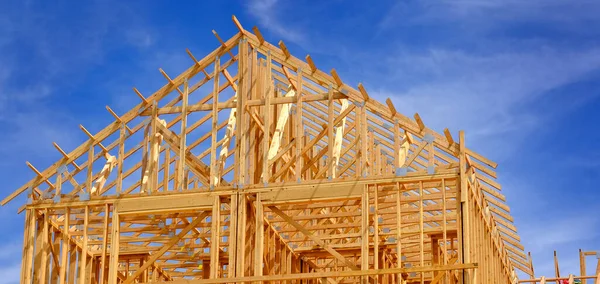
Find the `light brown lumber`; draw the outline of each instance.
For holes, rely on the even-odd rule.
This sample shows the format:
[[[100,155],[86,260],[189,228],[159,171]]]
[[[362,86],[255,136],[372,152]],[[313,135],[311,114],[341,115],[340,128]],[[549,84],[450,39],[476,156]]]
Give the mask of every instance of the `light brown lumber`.
[[[201,213],[191,222],[182,230],[166,244],[164,245],[147,260],[142,266],[137,269],[135,273],[127,278],[122,284],[130,284],[147,269],[160,257],[168,250],[173,246],[184,236],[193,229],[209,215],[209,212],[206,211]],[[115,256],[111,255],[111,260]]]
[[[291,225],[300,231],[320,246],[324,249],[331,253],[336,258],[344,263],[345,265],[354,270],[358,270],[359,268],[336,251],[323,242],[321,239],[315,236],[309,231],[307,230],[301,225],[295,221],[289,216],[275,206],[269,206],[270,210],[278,215]]]
[[[403,268],[395,268],[375,270],[376,269],[362,270],[338,271],[322,272],[304,273],[277,275],[228,278],[219,279],[197,280],[177,280],[170,282],[173,284],[205,284],[228,283],[234,282],[241,283],[259,281],[280,281],[293,280],[327,278],[341,278],[352,277],[369,276],[389,274],[408,273],[412,273],[451,270],[470,270],[475,269],[479,266],[476,264],[458,264],[454,265],[421,267]],[[144,284],[151,284],[149,283],[141,283]]]

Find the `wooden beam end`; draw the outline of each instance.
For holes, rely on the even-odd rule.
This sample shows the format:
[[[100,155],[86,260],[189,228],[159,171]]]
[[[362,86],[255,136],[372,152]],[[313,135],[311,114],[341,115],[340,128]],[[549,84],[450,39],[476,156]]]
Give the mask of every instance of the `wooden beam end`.
[[[343,85],[343,83],[336,70],[333,68],[330,72],[334,79],[334,80],[338,86],[338,88],[341,88]]]
[[[137,88],[133,87],[133,90],[140,98],[145,104],[148,104],[148,101],[146,99]]]
[[[280,40],[278,44],[280,48],[283,52],[287,60],[291,55],[292,54],[290,54],[288,49],[282,40]]]
[[[232,19],[237,28],[238,28],[239,32],[243,33],[245,31],[243,27],[235,15],[232,15]]]
[[[306,58],[307,63],[308,63],[312,73],[316,72],[317,68],[315,64],[314,63],[314,62],[310,56],[311,55],[306,55],[305,60]]]
[[[387,98],[386,101],[386,103],[391,113],[391,117],[394,117],[397,113],[397,111],[394,105],[393,104],[392,100],[389,98]]]
[[[419,127],[420,131],[423,131],[425,128],[425,126],[423,122],[418,113],[415,113],[414,116],[415,120]]]
[[[363,97],[363,98],[366,103],[369,99],[369,96],[364,87],[362,83],[359,83],[358,86],[358,88]]]
[[[453,146],[455,142],[448,128],[445,128],[444,131],[445,136],[449,144],[449,146]]]
[[[258,39],[261,45],[265,42],[263,41],[265,41],[263,36],[261,32],[260,31],[257,26],[254,26],[252,29],[254,33]]]

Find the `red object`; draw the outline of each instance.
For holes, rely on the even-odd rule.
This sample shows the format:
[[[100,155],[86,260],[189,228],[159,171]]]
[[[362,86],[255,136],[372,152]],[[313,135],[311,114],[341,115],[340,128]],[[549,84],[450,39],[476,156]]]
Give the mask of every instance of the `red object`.
[[[567,279],[563,280],[559,280],[559,284],[569,284],[569,280]]]

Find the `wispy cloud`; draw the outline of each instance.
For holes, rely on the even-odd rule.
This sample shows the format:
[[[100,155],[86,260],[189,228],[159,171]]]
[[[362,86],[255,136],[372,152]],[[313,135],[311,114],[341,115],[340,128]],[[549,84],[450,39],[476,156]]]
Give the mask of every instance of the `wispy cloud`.
[[[306,40],[305,36],[298,28],[291,26],[287,20],[282,19],[285,14],[281,11],[282,9],[281,5],[277,5],[279,1],[277,0],[252,0],[246,4],[249,13],[258,20],[261,28],[264,28],[285,40],[292,42],[299,45],[304,45]]]
[[[21,254],[21,245],[17,243],[12,243],[10,242],[0,246],[0,274],[2,278],[3,283],[9,284],[13,284],[19,283],[20,277],[21,266],[19,258],[14,257]]]
[[[143,28],[136,28],[134,29],[130,29],[126,30],[124,34],[126,39],[128,43],[134,46],[145,48],[152,46],[156,40],[154,34],[148,30]]]
[[[480,142],[489,143],[496,139],[517,133],[523,134],[557,113],[545,113],[534,107],[543,97],[551,95],[550,91],[583,78],[589,73],[600,68],[600,50],[596,49],[581,51],[563,51],[548,49],[524,53],[519,52],[483,55],[468,54],[462,51],[438,49],[432,49],[421,53],[408,53],[404,52],[390,56],[385,61],[387,78],[384,82],[378,81],[370,82],[374,95],[380,98],[391,97],[399,110],[408,114],[419,112],[427,124],[440,131],[445,127],[455,130],[462,129],[468,130],[469,138]],[[569,104],[562,106],[562,110],[569,109]],[[402,84],[391,84],[396,81]],[[497,145],[492,144],[497,151]]]
[[[6,139],[0,140],[1,152],[19,161],[25,160],[24,154],[34,152],[36,158],[47,157],[49,153],[58,154],[53,148],[51,142],[56,141],[66,150],[73,149],[83,138],[72,113],[79,111],[68,101],[72,96],[79,100],[90,99],[96,94],[94,89],[86,90],[81,86],[87,79],[84,75],[94,71],[97,66],[104,64],[106,57],[117,48],[146,48],[153,45],[157,37],[153,29],[145,25],[135,10],[124,4],[104,5],[96,3],[79,7],[77,15],[72,15],[71,5],[53,5],[53,13],[47,13],[42,7],[25,3],[19,3],[8,7],[0,12],[0,61],[4,65],[0,73],[0,122],[2,122]],[[83,88],[86,93],[73,95],[72,91],[80,92]],[[119,15],[113,17],[107,15]]]
[[[596,16],[596,12],[600,7],[600,2],[592,0],[580,0],[576,1],[564,0],[532,0],[528,1],[508,0],[498,1],[476,0],[445,0],[441,1],[424,0],[399,2],[389,9],[388,13],[380,20],[378,27],[382,29],[390,29],[399,27],[427,25],[468,24],[464,27],[462,36],[467,36],[474,33],[497,31],[499,27],[510,28],[516,25],[525,28],[540,24],[557,31],[567,31],[572,34],[598,34],[597,29],[581,29],[580,24],[585,21],[598,23],[599,19]]]
[[[417,111],[428,126],[440,131],[447,127],[454,133],[466,129],[467,146],[502,164],[499,175],[526,248],[533,252],[538,274],[552,274],[552,249],[575,250],[563,253],[561,268],[565,271],[575,272],[573,263],[577,263],[576,246],[582,243],[597,243],[599,236],[597,214],[572,205],[577,200],[576,196],[564,197],[564,189],[558,184],[544,181],[544,174],[551,167],[521,170],[506,167],[532,158],[526,152],[527,142],[540,147],[551,142],[551,135],[558,135],[554,126],[587,102],[597,99],[598,91],[589,89],[576,93],[568,91],[569,86],[595,81],[600,69],[599,29],[600,21],[596,14],[600,6],[598,1],[539,0],[521,1],[450,0],[446,1],[419,0],[395,2],[388,7],[377,7],[384,15],[371,14],[371,23],[364,23],[368,28],[360,34],[358,29],[341,29],[342,22],[353,21],[348,12],[331,15],[329,33],[323,35],[322,22],[315,21],[304,33],[314,42],[311,51],[318,45],[337,52],[326,59],[333,63],[347,83],[364,82],[370,94],[380,100],[391,97],[399,111],[410,116]],[[282,25],[272,19],[277,1],[267,1],[254,10],[255,16],[267,18],[266,23]],[[575,161],[564,159],[565,153],[543,152],[553,157],[550,163],[566,167]],[[282,23],[291,31],[302,26],[293,21]],[[557,199],[563,199],[568,209],[555,208]],[[595,166],[594,158],[590,157],[584,165]],[[359,14],[369,9],[362,7]],[[538,141],[543,137],[550,141]],[[530,175],[537,170],[539,175]]]
[[[565,210],[557,209],[555,213],[547,212],[553,218],[545,218],[522,228],[521,235],[526,241],[527,248],[534,252],[543,252],[548,251],[548,248],[555,248],[565,244],[577,244],[582,242],[596,239],[600,236],[600,232],[590,228],[600,226],[600,221],[594,213],[598,212],[598,208],[591,208],[594,210],[589,210],[578,208],[570,208]],[[543,231],[543,238],[541,236]]]

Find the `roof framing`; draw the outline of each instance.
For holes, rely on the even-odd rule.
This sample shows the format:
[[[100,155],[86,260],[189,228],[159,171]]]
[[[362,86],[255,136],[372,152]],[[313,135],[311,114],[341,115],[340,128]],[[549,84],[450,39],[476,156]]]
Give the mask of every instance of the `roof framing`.
[[[83,259],[81,276],[127,283],[155,280],[204,279],[185,283],[219,283],[223,277],[245,280],[303,278],[325,278],[334,283],[369,278],[441,281],[444,276],[514,283],[517,269],[532,276],[532,270],[494,171],[497,164],[465,147],[463,131],[456,141],[447,128],[442,135],[427,127],[417,113],[412,119],[398,112],[389,98],[384,105],[371,97],[362,84],[353,89],[332,69],[329,74],[319,69],[308,54],[305,61],[293,56],[281,40],[277,47],[264,40],[256,26],[251,33],[233,18],[239,32],[224,42],[213,30],[220,46],[199,61],[188,49],[191,67],[173,78],[160,69],[167,83],[148,98],[133,88],[142,102],[121,116],[106,106],[115,120],[94,135],[82,126],[89,139],[68,153],[53,143],[63,157],[42,172],[29,163],[36,176],[0,202],[2,206],[26,192],[30,201],[18,211],[26,210],[26,223],[23,271],[31,271],[31,267],[49,269],[48,275],[23,272],[22,280],[56,277],[60,283],[71,282],[65,270],[74,253],[89,256]],[[41,261],[34,256],[39,252],[55,261]],[[457,271],[451,275],[435,271]]]

